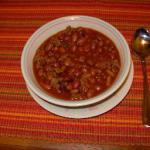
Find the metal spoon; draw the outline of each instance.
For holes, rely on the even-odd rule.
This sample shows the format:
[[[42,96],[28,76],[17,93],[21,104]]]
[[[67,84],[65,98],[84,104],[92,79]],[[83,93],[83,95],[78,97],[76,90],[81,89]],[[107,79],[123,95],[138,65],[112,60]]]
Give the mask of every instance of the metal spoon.
[[[143,113],[142,120],[143,118],[143,123],[146,127],[150,127],[150,100],[149,89],[147,77],[146,65],[145,58],[150,55],[150,34],[147,29],[142,28],[138,28],[140,29],[137,29],[134,35],[133,43],[133,47],[136,54],[140,57],[142,66],[143,78],[143,86],[144,90],[143,92],[144,96],[143,105]]]

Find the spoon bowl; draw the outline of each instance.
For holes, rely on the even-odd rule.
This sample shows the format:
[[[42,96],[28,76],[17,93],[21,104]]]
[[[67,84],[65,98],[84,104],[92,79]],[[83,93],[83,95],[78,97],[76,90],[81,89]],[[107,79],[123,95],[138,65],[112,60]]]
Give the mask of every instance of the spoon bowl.
[[[144,58],[148,56],[150,53],[150,33],[148,32],[149,31],[143,28],[139,28],[138,31],[137,29],[134,35],[133,45],[134,49],[134,50],[139,56],[143,58],[144,56]]]

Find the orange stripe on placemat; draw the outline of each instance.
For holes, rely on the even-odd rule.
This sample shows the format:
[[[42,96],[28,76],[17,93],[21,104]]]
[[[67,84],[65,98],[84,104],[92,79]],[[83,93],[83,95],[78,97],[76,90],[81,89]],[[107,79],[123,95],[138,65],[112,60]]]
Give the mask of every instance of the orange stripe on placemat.
[[[39,106],[35,102],[30,100],[26,101],[25,102],[25,97],[20,105],[21,102],[9,101],[9,105],[8,106],[9,108],[12,107],[12,109],[7,109],[5,103],[1,106],[3,111],[1,112],[0,113],[1,116],[6,115],[6,116],[27,117],[48,118],[46,119],[53,117],[51,118],[55,118],[55,116],[46,116],[50,113],[46,111]],[[110,121],[115,122],[115,120],[108,119],[111,118],[115,118],[118,122],[119,118],[114,117],[113,114],[115,115],[119,112],[121,113],[117,115],[119,116],[118,117],[123,114],[123,118],[130,118],[129,114],[131,113],[133,118],[135,117],[138,118],[141,116],[135,116],[137,115],[135,114],[139,115],[141,112],[141,105],[137,104],[140,102],[135,102],[133,106],[131,103],[130,105],[131,101],[128,105],[120,107],[118,105],[118,108],[112,110],[110,114],[109,113],[105,113],[108,115],[104,116],[106,115],[98,116],[102,118],[101,119],[96,118],[92,118],[92,120],[98,121],[105,118],[105,117],[109,117],[103,121]],[[129,123],[129,122],[133,123],[132,119],[130,120],[126,120],[127,123]],[[130,109],[125,109],[126,106],[130,107]],[[17,108],[16,110],[15,105],[16,103]],[[39,110],[40,113],[36,114]],[[22,107],[25,105],[27,107]],[[137,106],[136,107],[136,108],[133,107]],[[134,111],[131,110],[134,109]],[[47,115],[44,114],[46,113]],[[64,120],[63,117],[62,119]],[[85,121],[87,121],[86,119]],[[2,102],[1,103],[2,105]],[[33,108],[35,109],[32,109]],[[36,111],[33,111],[34,110]]]
[[[15,116],[12,116],[11,119],[9,115],[2,116],[2,115],[0,116],[1,122],[6,121],[6,123],[8,119],[13,122],[13,121],[18,122],[16,121],[21,122],[24,124],[24,123],[32,125],[31,124],[39,123],[39,117],[37,117],[37,116],[33,118],[33,116],[25,117],[25,116],[21,118],[20,116],[20,118]],[[64,122],[60,122],[60,120],[59,119],[51,118],[46,118],[40,117],[41,126],[43,124],[47,124],[47,127],[49,123],[50,124],[55,128],[55,125],[53,123],[55,120],[55,124],[58,126],[61,125],[65,125],[68,123]],[[134,119],[134,123],[133,125],[133,121],[131,121],[127,120],[126,123],[130,124],[131,129],[132,127],[134,128],[142,122],[140,121],[135,118],[134,117],[135,121]],[[100,123],[101,121],[101,127],[107,127],[111,121],[113,123],[113,120],[111,119],[105,119],[105,122],[104,120],[98,121],[97,120],[97,124],[98,122]],[[114,125],[117,127],[126,127],[126,124],[124,124],[124,121],[120,119],[121,120],[117,119],[119,120],[115,120],[114,122],[117,121],[117,124]],[[82,124],[79,125],[83,127],[85,126],[89,126],[89,125],[97,127],[96,126],[98,125],[94,124],[95,122],[95,120],[93,124],[89,121],[90,122],[85,122]],[[69,122],[70,126],[74,126],[74,130],[76,127],[78,125],[73,122]],[[32,117],[33,119],[30,118]],[[130,118],[125,118],[128,119]],[[72,128],[71,129],[72,131]]]
[[[51,11],[53,11],[53,13],[60,11],[63,11],[64,13],[69,11],[73,12],[80,11],[81,13],[84,12],[93,12],[93,10],[96,11],[100,11],[109,12],[118,13],[122,12],[123,13],[130,12],[136,14],[136,13],[138,14],[139,13],[148,15],[149,13],[150,15],[150,12],[147,10],[146,9],[143,11],[140,10],[140,11],[137,9],[133,10],[135,9],[128,10],[130,9],[119,9],[121,10],[115,9],[109,9],[109,10],[97,8],[86,8],[86,9],[78,7],[78,8],[73,7],[59,8],[49,7],[46,9],[45,10],[43,6],[43,8],[39,8],[35,7],[37,8],[32,9],[34,8],[29,9],[31,8],[25,8],[27,9],[23,8],[24,9],[20,8],[2,8],[0,9],[0,13],[3,12],[10,13],[8,12],[15,13],[26,13],[24,12],[31,13],[35,12],[37,13],[41,13],[41,12],[43,13]]]
[[[87,143],[95,144],[100,142],[102,143],[106,143],[106,140],[108,144],[112,143],[121,144],[126,143],[133,144],[132,142],[134,141],[134,144],[140,144],[138,143],[141,142],[143,143],[141,144],[148,145],[149,141],[149,138],[146,136],[138,136],[135,138],[132,137],[132,136],[125,134],[126,135],[114,134],[102,134],[100,139],[98,134],[96,135],[93,134],[89,135],[85,133],[83,135],[79,133],[80,134],[75,133],[75,134],[68,133],[64,133],[60,131],[59,132],[59,133],[60,134],[51,132],[52,133],[47,132],[41,133],[43,132],[33,131],[25,131],[17,129],[13,129],[1,128],[6,131],[6,133],[2,135],[8,136],[12,136],[15,135],[18,137],[20,136],[18,135],[23,135],[22,137],[30,138],[47,140],[55,142],[55,141],[60,142],[67,142]],[[138,132],[137,129],[136,132]],[[6,134],[7,132],[8,134],[8,135]],[[123,139],[125,140],[122,140]]]
[[[100,129],[102,130],[97,129],[97,131],[92,130],[94,131],[91,133],[90,131],[85,133],[84,130],[86,129],[86,125],[83,129],[81,128],[79,127],[81,126],[76,125],[79,129],[80,132],[77,132],[76,128],[75,131],[64,131],[61,129],[57,130],[57,131],[53,129],[58,128],[57,127],[57,126],[52,128],[52,129],[45,129],[45,130],[42,128],[43,124],[41,124],[40,128],[37,128],[37,130],[35,125],[34,127],[36,128],[32,128],[32,129],[25,125],[23,126],[25,127],[10,127],[3,125],[5,126],[0,125],[0,129],[2,129],[2,128],[6,130],[17,130],[23,132],[30,132],[34,133],[34,132],[36,133],[38,129],[38,133],[41,134],[47,133],[48,135],[48,133],[55,134],[56,134],[58,137],[61,131],[61,136],[63,137],[65,135],[74,135],[81,136],[83,135],[88,136],[92,135],[90,136],[98,136],[100,131],[102,136],[105,136],[103,135],[108,136],[112,136],[110,135],[115,134],[117,136],[122,137],[126,136],[126,132],[127,131],[123,130],[121,134],[117,133],[117,131],[114,131],[113,128],[109,128],[108,133],[105,133],[105,130]],[[136,134],[134,133],[138,130],[136,128],[132,128],[131,126],[132,134],[129,134],[128,137],[132,137],[132,136]],[[149,135],[145,133],[144,134],[136,135],[136,137],[148,137]],[[91,128],[89,127],[91,126],[87,126],[87,129]],[[122,128],[119,127],[118,128],[120,130],[121,128],[122,130]],[[92,125],[91,127],[94,129]],[[108,126],[104,126],[104,128],[106,127]],[[125,129],[127,128],[123,128],[124,129]]]

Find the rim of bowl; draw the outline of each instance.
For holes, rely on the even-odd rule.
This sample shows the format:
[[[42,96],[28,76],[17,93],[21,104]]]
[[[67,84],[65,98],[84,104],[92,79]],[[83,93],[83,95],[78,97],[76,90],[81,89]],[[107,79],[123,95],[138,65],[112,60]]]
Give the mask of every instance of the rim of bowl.
[[[45,24],[36,30],[31,36],[26,43],[23,49],[23,51],[21,57],[21,68],[23,76],[25,81],[32,91],[44,100],[56,105],[68,107],[80,107],[90,105],[101,101],[112,95],[116,90],[118,90],[125,80],[128,74],[130,67],[131,58],[130,53],[129,47],[123,35],[112,25],[107,22],[95,17],[80,15],[73,15],[71,16],[67,16],[56,19],[49,22]],[[49,95],[42,91],[35,85],[33,81],[28,78],[28,75],[26,65],[26,55],[28,46],[34,39],[39,32],[45,28],[49,26],[51,26],[57,22],[61,22],[65,20],[74,20],[77,19],[84,19],[91,20],[98,23],[102,23],[110,28],[119,36],[123,43],[126,50],[127,56],[127,57],[129,60],[128,62],[127,60],[127,65],[125,66],[125,70],[126,70],[122,76],[122,77],[119,83],[117,83],[110,91],[109,89],[111,88],[106,89],[105,91],[94,97],[84,100],[74,101],[59,99]]]

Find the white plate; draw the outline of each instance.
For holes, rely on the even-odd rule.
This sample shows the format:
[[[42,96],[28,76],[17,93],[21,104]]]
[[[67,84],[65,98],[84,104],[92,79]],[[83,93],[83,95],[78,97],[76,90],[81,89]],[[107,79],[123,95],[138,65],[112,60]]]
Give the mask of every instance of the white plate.
[[[82,108],[67,108],[59,106],[54,105],[47,102],[43,100],[39,97],[28,87],[28,89],[31,95],[39,105],[48,111],[60,116],[64,117],[73,118],[87,118],[96,116],[104,113],[110,110],[115,107],[115,106],[121,102],[128,92],[132,83],[133,79],[133,63],[131,63],[131,66],[129,74],[125,82],[119,90],[113,95],[109,98],[102,102],[98,104],[95,104],[95,105]]]

